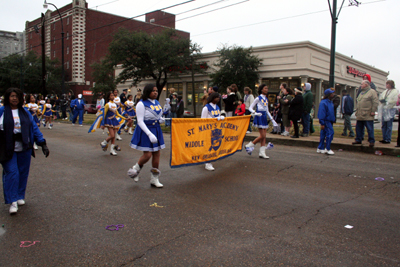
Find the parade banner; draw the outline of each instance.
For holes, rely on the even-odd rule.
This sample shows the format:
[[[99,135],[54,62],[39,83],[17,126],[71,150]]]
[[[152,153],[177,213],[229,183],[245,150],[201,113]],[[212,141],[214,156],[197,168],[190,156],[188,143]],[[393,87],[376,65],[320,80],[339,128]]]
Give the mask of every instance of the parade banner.
[[[251,116],[238,116],[236,117],[230,117],[223,120],[218,120],[214,118],[210,119],[172,119],[171,128],[171,152],[170,167],[174,168],[206,163],[215,161],[232,155],[236,152],[242,150],[243,141],[246,134]]]

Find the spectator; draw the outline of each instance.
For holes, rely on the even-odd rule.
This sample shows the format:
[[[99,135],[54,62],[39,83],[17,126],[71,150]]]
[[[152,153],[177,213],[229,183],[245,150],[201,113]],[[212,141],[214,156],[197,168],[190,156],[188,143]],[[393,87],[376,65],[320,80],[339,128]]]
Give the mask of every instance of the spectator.
[[[334,106],[332,100],[335,96],[333,88],[331,89],[326,89],[324,92],[324,96],[320,103],[318,112],[318,116],[319,122],[321,126],[320,137],[320,141],[319,145],[317,149],[317,153],[327,154],[330,155],[334,155],[334,153],[331,149],[330,146],[333,139],[334,135],[333,123],[335,119],[334,112]]]
[[[290,101],[286,99],[285,102],[289,103],[289,118],[292,122],[294,127],[295,132],[293,136],[289,136],[292,138],[299,138],[299,129],[298,122],[301,118],[303,113],[303,102],[302,89],[302,87],[295,88],[295,97],[291,100]]]
[[[165,126],[170,126],[171,124],[171,110],[170,99],[168,98],[166,98],[165,103],[163,109],[163,115],[164,115],[166,119],[165,122]]]
[[[177,118],[177,105],[178,103],[177,94],[175,91],[172,95],[171,106],[171,118]]]
[[[364,129],[366,126],[368,133],[368,141],[370,147],[374,147],[375,140],[374,135],[374,129],[373,120],[379,104],[377,93],[373,90],[371,90],[370,83],[368,80],[363,80],[361,84],[361,92],[357,98],[356,119],[357,120],[356,125],[356,135],[355,142],[351,143],[354,145],[362,145],[362,141],[364,137]]]
[[[344,127],[343,131],[342,136],[347,136],[347,131],[349,131],[349,135],[350,137],[354,137],[355,135],[353,129],[352,130],[351,120],[350,118],[353,113],[354,109],[354,100],[347,94],[347,90],[343,90],[342,93],[343,95],[342,100],[341,113],[343,114],[344,122]]]
[[[370,88],[376,91],[377,93],[377,88],[373,82],[372,83],[370,74],[365,74],[363,77],[363,81],[365,80],[369,81],[370,85]],[[357,99],[358,97],[362,90],[361,91],[361,86],[360,86],[357,92]]]
[[[311,84],[306,82],[303,88],[304,89],[303,100],[303,111],[302,116],[303,132],[302,137],[307,137],[309,136],[310,122],[310,114],[313,103],[313,95],[311,91]]]
[[[133,100],[135,106],[136,106],[138,102],[139,102],[142,97],[142,91],[139,87],[137,90],[137,92],[134,98],[134,102]]]
[[[335,94],[333,99],[332,100],[334,107],[335,119],[334,123],[336,123],[337,111],[337,109],[340,104],[340,98],[339,96]],[[334,90],[333,88],[332,90]]]
[[[99,93],[98,96],[96,103],[96,107],[99,111],[102,108],[104,108],[105,102],[103,95],[103,93]]]
[[[235,101],[239,101],[237,100],[241,99],[241,92],[240,94],[239,89],[236,84],[231,84],[233,85],[230,85],[231,90],[234,94],[235,92],[235,97],[236,97]]]
[[[274,119],[278,124],[278,126],[274,126],[272,131],[271,134],[280,134],[281,132],[281,127],[280,125],[282,121],[282,116],[280,108],[280,103],[274,103],[274,109],[272,113],[272,115]]]
[[[124,105],[127,100],[127,96],[126,98],[128,90],[129,89],[124,88],[126,89],[123,89],[123,91],[120,96],[120,102],[122,106]]]
[[[279,87],[281,88],[282,96],[278,94],[277,98],[281,106],[282,119],[284,128],[285,129],[281,129],[281,131],[284,131],[280,134],[284,136],[289,136],[290,126],[289,113],[289,109],[290,105],[289,102],[293,99],[292,95],[293,93],[291,89],[290,88],[286,88],[286,84],[284,83]],[[287,100],[289,101],[284,101]]]
[[[226,117],[232,117],[235,109],[236,103],[236,96],[235,94],[229,86],[227,89],[227,95],[223,95],[222,97],[225,104]]]
[[[395,84],[393,80],[388,80],[386,83],[386,90],[380,95],[379,100],[381,104],[382,110],[382,133],[383,139],[378,142],[385,144],[391,144],[392,129],[395,113],[396,115],[396,108],[393,107],[396,105],[397,97],[398,93],[399,93],[397,89],[395,89]]]
[[[79,115],[79,126],[83,126],[82,124],[83,120],[83,116],[85,105],[85,103],[83,99],[82,98],[82,94],[78,94],[78,99],[73,99],[75,100],[71,101],[71,108],[73,108],[74,115],[72,121],[72,125],[75,125],[76,121]]]
[[[170,103],[171,102],[173,98],[173,94],[175,93],[175,88],[170,88],[169,90],[169,94],[170,94],[168,98],[170,99]]]
[[[398,130],[397,145],[394,147],[400,147],[400,121],[398,121]],[[400,95],[399,93],[396,105],[397,107],[400,106]],[[399,108],[399,112],[400,114],[400,110]]]
[[[249,115],[252,113],[249,110],[249,108],[253,102],[254,101],[254,97],[252,93],[252,91],[249,87],[245,87],[244,90],[245,98],[244,96],[244,101],[246,112],[245,110],[245,115]],[[251,117],[248,128],[247,133],[251,133],[252,132],[251,125],[252,121],[251,123],[252,118]]]
[[[182,96],[180,95],[178,95],[177,100],[178,100],[177,103],[177,108],[176,115],[177,113],[177,118],[183,118],[184,116],[184,103],[182,99]]]
[[[239,99],[238,102],[238,104],[235,111],[235,115],[238,116],[242,116],[244,115],[246,110],[245,109],[245,104],[242,102],[244,102],[243,99]]]
[[[203,107],[209,102],[207,102],[209,94],[208,95],[207,89],[204,89],[203,91],[203,95],[201,99],[203,106]]]

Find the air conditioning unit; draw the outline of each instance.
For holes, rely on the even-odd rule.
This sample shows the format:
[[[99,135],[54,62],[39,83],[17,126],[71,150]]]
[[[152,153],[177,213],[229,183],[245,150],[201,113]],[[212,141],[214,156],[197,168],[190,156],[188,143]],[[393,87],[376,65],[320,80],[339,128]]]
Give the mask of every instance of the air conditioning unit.
[[[153,17],[151,20],[150,18],[150,23],[154,23],[155,21],[155,19]]]

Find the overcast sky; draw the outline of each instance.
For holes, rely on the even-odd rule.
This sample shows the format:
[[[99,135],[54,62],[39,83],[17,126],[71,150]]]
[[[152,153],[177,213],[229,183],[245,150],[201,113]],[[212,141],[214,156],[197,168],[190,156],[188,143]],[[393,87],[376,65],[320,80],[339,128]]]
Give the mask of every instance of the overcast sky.
[[[171,9],[164,10],[170,13],[177,14],[176,28],[190,33],[192,41],[199,44],[203,47],[202,52],[210,52],[214,51],[223,44],[255,47],[260,46],[309,40],[330,49],[331,23],[328,0],[227,0],[190,12],[185,12],[220,0],[197,0]],[[390,73],[388,78],[394,80],[400,89],[400,0],[361,0],[362,5],[348,7],[350,0],[345,0],[344,6],[339,16],[337,27],[336,51]],[[43,11],[43,0],[19,0],[9,1],[1,0],[0,4],[1,30],[14,31],[24,31],[25,23],[39,17]],[[188,0],[90,0],[87,5],[91,8],[110,13],[127,17],[132,17],[176,4],[185,2]],[[67,0],[50,0],[59,8],[71,2]],[[196,15],[214,9],[220,9],[206,14]],[[339,7],[343,0],[337,0]],[[142,15],[138,20],[145,20]],[[234,6],[222,8],[229,5]]]

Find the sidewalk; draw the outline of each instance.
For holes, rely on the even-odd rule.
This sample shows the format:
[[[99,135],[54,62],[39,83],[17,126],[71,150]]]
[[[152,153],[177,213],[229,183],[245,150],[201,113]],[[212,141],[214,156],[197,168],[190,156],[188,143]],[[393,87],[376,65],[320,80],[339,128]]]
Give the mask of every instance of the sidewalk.
[[[377,151],[381,151],[384,155],[396,156],[400,157],[400,148],[395,148],[397,142],[393,142],[390,144],[381,144],[377,140],[373,148],[369,148],[369,144],[365,139],[362,146],[357,145],[357,146],[351,144],[354,142],[354,138],[346,137],[348,138],[334,138],[331,145],[331,149],[336,153],[340,148],[344,151],[361,152],[374,154],[376,150]],[[291,146],[296,146],[309,147],[317,149],[319,142],[319,133],[315,132],[314,134],[308,137],[292,138],[288,136],[282,136],[280,135],[267,133],[266,140],[267,144],[269,141],[275,145],[277,144]],[[254,131],[251,133],[246,135],[245,139],[245,144],[250,141],[259,136],[258,131]]]

